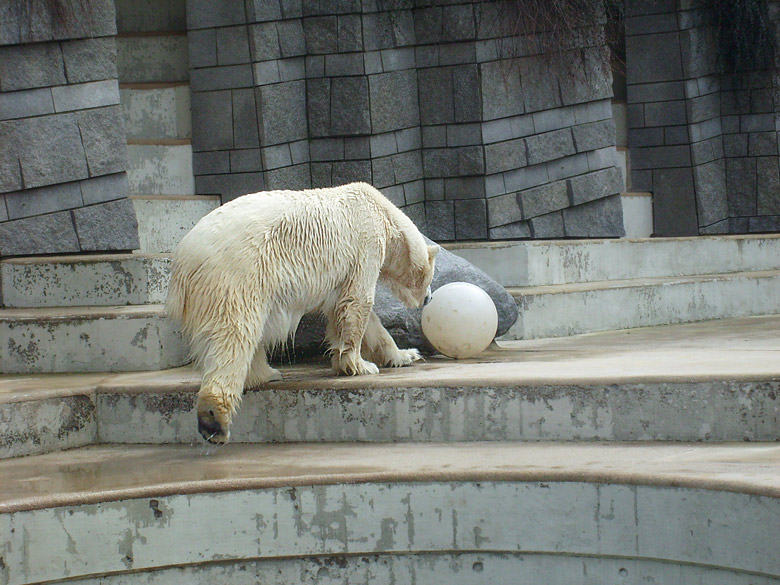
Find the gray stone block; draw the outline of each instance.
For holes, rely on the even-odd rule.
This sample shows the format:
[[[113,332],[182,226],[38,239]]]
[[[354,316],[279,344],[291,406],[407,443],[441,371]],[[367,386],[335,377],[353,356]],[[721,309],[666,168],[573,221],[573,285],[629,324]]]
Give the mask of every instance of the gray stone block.
[[[584,238],[601,237],[621,237],[625,236],[623,221],[622,204],[619,196],[616,195],[563,210],[563,218],[566,237]]]
[[[300,140],[307,137],[306,96],[306,84],[303,80],[260,87],[257,89],[258,111],[260,115],[261,143],[265,145],[270,145]]]
[[[653,182],[652,178],[653,172],[650,170],[644,170],[640,171],[636,170],[630,170],[630,178],[628,182],[629,188],[628,190],[632,192],[653,192]]]
[[[212,152],[194,152],[192,155],[192,172],[196,175],[216,175],[230,172],[230,153],[226,150],[217,150]]]
[[[444,200],[444,179],[430,179],[426,178],[424,181],[425,201]]]
[[[218,91],[214,92],[191,92],[192,142],[194,151],[225,150],[233,148],[233,132],[232,91]]]
[[[418,106],[418,93],[416,72],[412,70],[404,70],[376,75],[369,77],[370,95],[370,108],[372,131],[378,133],[418,126],[420,122],[420,114]]]
[[[454,101],[454,121],[457,123],[476,122],[481,120],[482,114],[480,99],[480,83],[477,65],[464,65],[452,68],[453,99]]]
[[[585,173],[589,170],[601,170],[592,168],[589,162],[589,157],[592,153],[600,151],[591,151],[587,153],[580,153],[575,155],[553,160],[546,163],[549,180],[552,181],[563,179]],[[599,168],[606,168],[613,165],[607,165]]]
[[[70,211],[49,214],[0,223],[0,256],[51,254],[58,254],[71,253],[80,251],[79,243]]]
[[[81,190],[78,182],[71,182],[62,184],[8,193],[5,196],[8,217],[12,220],[82,207],[82,199]]]
[[[485,121],[514,116],[525,113],[525,102],[523,94],[524,86],[521,82],[520,68],[516,60],[504,60],[480,64],[483,116]]]
[[[383,192],[388,199],[395,205],[399,207],[405,205],[405,197],[403,187],[400,185],[391,185],[393,186],[388,186],[383,189]]]
[[[325,58],[321,55],[317,55],[313,56],[306,56],[305,61],[305,65],[306,77],[309,79],[324,77],[325,73]]]
[[[760,215],[780,215],[780,169],[777,157],[762,157],[756,159],[757,171],[757,213]]]
[[[607,148],[598,149],[587,153],[587,162],[589,170],[598,170],[614,166],[619,166],[619,163],[616,149],[613,147],[605,147]],[[582,156],[582,154],[578,154],[577,157]]]
[[[664,126],[683,125],[687,122],[685,101],[672,101],[666,102],[645,103],[644,108],[644,122],[645,127]]]
[[[529,221],[533,239],[541,239],[562,238],[566,235],[565,232],[562,212],[559,211],[534,218]]]
[[[451,69],[447,68],[432,68],[419,70],[418,75],[419,91],[420,117],[422,124],[426,126],[450,123],[455,122],[455,111],[454,92]]]
[[[748,134],[730,134],[722,136],[725,156],[730,158],[743,157],[748,157]]]
[[[363,52],[364,68],[366,74],[371,75],[384,72],[382,61],[381,52],[379,51],[374,51],[372,52]]]
[[[446,126],[446,146],[465,146],[478,145],[482,144],[482,133],[480,124],[455,124]]]
[[[721,135],[704,141],[695,143],[691,145],[691,155],[693,164],[696,165],[704,164],[724,157],[724,151]]]
[[[338,50],[341,52],[355,52],[363,50],[362,33],[362,20],[360,15],[356,14],[343,15],[338,17]]]
[[[626,51],[627,59],[632,63],[627,72],[627,81],[629,85],[659,82],[669,82],[683,79],[683,75],[680,40],[677,32],[649,35],[627,36],[626,41]]]
[[[567,181],[558,181],[523,191],[517,194],[517,198],[522,211],[523,218],[527,219],[543,215],[566,208],[570,205],[567,185]]]
[[[506,186],[504,180],[504,173],[487,176],[485,178],[485,193],[488,198],[507,193]]]
[[[99,80],[116,79],[117,75],[116,46],[114,39],[110,37],[100,38],[66,41],[61,44],[66,76],[69,83],[80,83]]]
[[[520,207],[516,193],[510,193],[487,199],[487,209],[488,227],[492,228],[503,225],[514,223],[523,219],[523,213]]]
[[[425,195],[424,180],[417,180],[404,184],[403,187],[405,200],[407,205],[416,204],[425,200]]]
[[[70,14],[67,20],[50,17],[52,4],[27,4],[16,2],[0,2],[0,44],[37,43],[54,40],[91,37],[112,36],[116,34],[116,19],[113,0],[95,0],[89,3],[72,2],[63,7]]]
[[[684,125],[682,126],[670,126],[664,128],[664,144],[669,145],[679,145],[688,143],[689,137],[688,127]]]
[[[226,66],[192,69],[190,73],[190,87],[192,92],[201,92],[240,88],[250,88],[254,86],[254,81],[252,67],[250,64],[242,64]]]
[[[638,103],[655,102],[686,99],[685,87],[683,81],[671,81],[669,82],[659,82],[631,85],[627,86],[627,96],[629,104]]]
[[[726,175],[729,211],[729,215],[733,217],[740,216],[751,216],[756,214],[757,206],[756,158],[739,158],[737,159],[726,159]]]
[[[260,149],[244,149],[242,150],[234,150],[230,151],[230,172],[235,173],[253,173],[263,170],[263,166]]]
[[[456,236],[455,232],[454,201],[425,201],[427,232],[429,237],[435,241],[449,241],[454,240]]]
[[[765,90],[754,90],[750,92],[750,109],[751,113],[769,113],[774,111],[774,99],[772,90],[767,89]]]
[[[698,234],[698,224],[697,220],[694,190],[693,174],[691,168],[669,169],[653,170],[653,213],[655,234],[662,236],[690,236]]]
[[[23,187],[19,157],[19,152],[21,145],[18,129],[20,124],[17,122],[0,122],[0,192],[21,190]]]
[[[526,112],[532,112],[560,107],[562,103],[561,96],[556,77],[550,74],[549,64],[544,56],[533,56],[519,59],[520,75],[522,82],[524,106]]]
[[[265,188],[269,190],[285,189],[300,190],[310,188],[311,184],[311,174],[308,164],[301,164],[272,170],[265,172]]]
[[[444,187],[445,199],[466,199],[485,198],[485,189],[484,178],[480,176],[472,177],[460,177],[446,178],[444,181]]]
[[[607,119],[612,118],[612,99],[604,99],[582,104],[577,104],[570,107],[574,113],[576,124],[582,124]]]
[[[698,219],[699,226],[705,226],[714,224],[728,217],[728,208],[725,167],[724,161],[720,159],[693,168]]]
[[[418,150],[398,153],[390,157],[393,166],[394,180],[394,184],[399,184],[422,179],[423,177],[421,152]]]
[[[415,43],[414,19],[411,10],[402,10],[392,11],[388,10],[381,12],[363,15],[363,38],[364,48],[369,51],[374,50],[410,46]]]
[[[333,163],[332,172],[332,181],[333,185],[342,185],[354,182],[371,182],[371,162],[367,160],[353,160],[351,161],[344,161]],[[401,197],[403,201],[403,190]]]
[[[396,142],[399,153],[400,152],[419,149],[422,147],[421,130],[419,127],[413,127],[395,132]]]
[[[250,56],[248,30],[246,26],[235,26],[231,27],[219,28],[216,31],[217,53],[217,61],[219,65],[232,65],[246,63],[250,62]]]
[[[325,75],[330,77],[349,76],[364,75],[364,70],[363,55],[360,53],[347,53],[343,54],[330,54],[325,56]]]
[[[306,81],[307,87],[308,123],[309,127],[309,131],[312,137],[325,137],[330,136],[330,114],[331,102],[330,98],[331,90],[331,79],[325,78],[323,79],[310,79]]]
[[[72,114],[57,115],[26,119],[3,123],[9,125],[15,125],[15,138],[18,142],[11,141],[10,147],[17,149],[19,164],[25,188],[31,188],[82,179],[89,176],[85,154],[76,116]]]
[[[750,92],[748,91],[723,91],[721,94],[721,114],[724,115],[747,114],[751,113]]]
[[[233,174],[211,175],[204,175],[195,177],[196,194],[211,195],[220,195],[223,203],[234,199],[239,196],[249,193],[265,190],[264,173],[235,173]]]
[[[133,250],[139,248],[138,229],[135,211],[132,202],[128,199],[102,203],[77,209],[72,212],[81,251],[118,251]]]
[[[528,164],[533,165],[574,154],[575,150],[571,130],[567,128],[550,132],[539,134],[526,138]]]
[[[274,59],[279,59],[282,57],[280,44],[278,36],[277,28],[275,24],[266,22],[249,26],[249,32],[250,52],[252,61],[264,61]]]
[[[692,123],[688,124],[690,138],[691,142],[697,142],[721,135],[722,131],[721,119],[719,117],[699,123]]]
[[[523,239],[531,237],[530,226],[529,221],[522,221],[489,229],[489,239],[494,240],[504,240]]]
[[[427,222],[425,216],[425,203],[418,203],[406,206],[402,209],[407,216],[408,216],[421,232],[425,233],[428,231],[427,226]]]
[[[748,155],[751,157],[776,156],[778,153],[778,137],[777,132],[772,131],[770,132],[757,132],[749,134],[749,144]]]
[[[640,170],[662,168],[687,167],[691,166],[690,148],[684,144],[682,146],[672,146],[637,148],[632,148],[630,151],[632,169]]]
[[[8,214],[5,201],[5,195],[0,195],[0,222],[4,222],[8,220]]]
[[[442,15],[443,9],[440,7],[425,7],[417,10],[414,16],[415,36],[417,43],[426,44],[440,43],[442,39]]]
[[[54,106],[50,88],[43,88],[14,92],[4,93],[0,93],[0,120],[5,120],[39,116],[54,113]]]
[[[79,84],[55,87],[51,88],[54,104],[56,112],[64,112],[120,104],[120,98],[117,80],[113,79]]]
[[[669,12],[671,13],[636,16],[626,18],[625,25],[627,35],[647,34],[675,31],[677,30],[677,14],[673,12]]]
[[[503,173],[505,186],[507,192],[517,191],[533,187],[547,183],[549,181],[548,168],[546,164],[542,164]]]
[[[687,100],[686,104],[687,114],[687,122],[694,123],[705,121],[720,116],[721,112],[720,97],[719,93],[714,93]],[[671,122],[665,125],[673,125]],[[682,124],[686,122],[678,122]]]
[[[438,45],[439,64],[443,66],[450,65],[460,65],[476,62],[476,49],[474,43],[467,43],[459,42],[457,43]]]
[[[472,200],[459,200],[455,201],[455,234],[457,240],[479,240],[486,239],[488,235],[487,228],[487,222],[486,201],[483,199],[476,199]]]
[[[150,31],[182,31],[187,29],[186,14],[186,2],[181,0],[115,0],[117,29],[118,33],[136,33]]]
[[[62,85],[66,83],[62,56],[59,43],[41,43],[43,44],[21,45],[0,47],[0,92],[13,91],[43,87]]]
[[[336,16],[326,16],[324,17],[312,17],[303,19],[303,25],[307,54],[319,54],[334,53],[338,52],[338,22]]]
[[[283,14],[280,0],[250,0],[246,2],[247,15],[252,22],[274,21],[282,19]]]
[[[777,130],[775,123],[775,114],[752,114],[740,116],[740,128],[742,132],[756,132]]]
[[[332,169],[332,163],[327,162],[325,163],[317,163],[313,162],[310,164],[311,182],[313,188],[320,188],[334,186],[331,179]]]
[[[127,173],[123,172],[79,181],[83,204],[88,205],[125,198],[128,196],[130,191]]]
[[[583,152],[615,145],[616,137],[616,132],[615,123],[613,119],[606,120],[579,125],[572,127],[572,133],[576,150],[578,152]]]
[[[344,160],[345,156],[345,138],[326,138],[322,139],[310,140],[310,155],[312,161],[331,161]]]
[[[199,30],[189,30],[187,36],[188,41],[189,61],[190,66],[194,68],[216,66],[217,60],[216,29],[211,28]]]
[[[563,107],[532,113],[533,127],[536,133],[542,133],[563,128],[575,126],[576,122],[574,107]]]
[[[454,5],[444,7],[441,21],[442,41],[448,42],[472,40],[476,37],[476,26],[474,10],[470,2],[463,5]]]
[[[215,3],[210,0],[188,0],[186,12],[188,30],[193,29],[217,27],[246,24],[245,0],[221,0]],[[250,5],[257,6],[262,0],[252,1]]]
[[[300,19],[280,21],[276,23],[281,54],[282,58],[298,57],[306,55],[306,38],[304,33],[303,24]]]
[[[709,26],[685,30],[679,33],[683,74],[687,78],[691,78],[712,75],[718,71],[717,52],[711,48],[718,42],[716,28]]]
[[[663,146],[665,143],[665,128],[661,127],[656,127],[652,128],[632,128],[628,130],[628,142],[633,148],[655,146]],[[687,127],[684,127],[686,132],[687,137]]]
[[[285,143],[275,146],[267,147],[262,149],[262,160],[263,168],[269,170],[292,165],[292,159],[289,145]],[[233,157],[231,152],[231,166],[233,162]]]
[[[775,233],[780,232],[780,216],[765,216],[763,217],[754,217],[748,218],[748,227],[747,231],[751,233]],[[731,233],[739,233],[735,230]],[[745,233],[742,230],[740,233]]]
[[[605,197],[620,193],[623,189],[623,178],[620,170],[615,167],[606,169],[570,178],[568,181],[569,194],[572,205],[577,205]]]
[[[127,170],[128,165],[127,154],[127,143],[121,106],[113,106],[77,112],[79,130],[87,161],[90,176],[97,176],[121,172]]]
[[[439,57],[439,44],[435,45],[431,45],[415,46],[415,62],[417,67],[421,69],[440,66]]]
[[[258,123],[256,108],[255,91],[252,89],[238,89],[232,91],[233,144],[234,148],[254,148],[259,146]]]
[[[341,77],[333,79],[331,83],[330,124],[330,132],[334,135],[358,135],[371,133],[372,121],[370,114],[368,82],[365,77]]]
[[[525,167],[528,162],[526,154],[526,142],[523,138],[514,140],[485,145],[484,149],[485,155],[485,172],[488,174],[493,174]]]
[[[309,143],[308,139],[289,143],[293,164],[296,165],[311,161],[310,160]]]

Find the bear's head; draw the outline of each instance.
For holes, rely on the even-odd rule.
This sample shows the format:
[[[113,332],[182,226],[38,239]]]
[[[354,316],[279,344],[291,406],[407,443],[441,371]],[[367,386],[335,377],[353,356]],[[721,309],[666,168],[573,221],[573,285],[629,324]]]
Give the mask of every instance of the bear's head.
[[[427,245],[421,235],[417,233],[418,238],[405,238],[403,245],[399,246],[403,251],[400,255],[388,259],[382,271],[382,279],[389,287],[395,296],[409,308],[421,308],[431,297],[430,285],[434,275],[435,265],[435,258],[441,248],[437,245]]]
[[[198,424],[198,430],[205,440],[214,444],[226,444],[229,440],[232,415],[235,410],[235,405],[222,393],[209,392],[206,388],[202,388],[198,396],[197,412]]]

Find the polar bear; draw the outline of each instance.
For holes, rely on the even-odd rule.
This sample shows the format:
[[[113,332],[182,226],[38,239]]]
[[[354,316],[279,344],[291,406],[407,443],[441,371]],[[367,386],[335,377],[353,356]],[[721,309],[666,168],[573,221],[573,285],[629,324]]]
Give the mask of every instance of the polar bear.
[[[333,371],[350,375],[378,374],[378,366],[405,366],[421,358],[418,349],[399,349],[373,310],[375,285],[380,278],[407,307],[421,307],[429,297],[438,245],[429,246],[410,219],[372,186],[359,182],[338,187],[300,191],[271,191],[244,195],[218,208],[202,218],[181,241],[175,254],[167,301],[167,315],[180,322],[195,361],[203,376],[197,407],[199,432],[211,443],[226,443],[229,439],[231,419],[241,400],[243,389],[282,379],[279,371],[268,365],[266,352],[293,335],[303,314],[319,311],[327,317],[326,338],[329,345]]]

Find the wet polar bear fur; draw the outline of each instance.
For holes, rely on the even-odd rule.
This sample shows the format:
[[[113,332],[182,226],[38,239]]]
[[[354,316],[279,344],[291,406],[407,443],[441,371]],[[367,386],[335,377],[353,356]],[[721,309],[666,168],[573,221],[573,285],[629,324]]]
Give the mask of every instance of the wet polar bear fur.
[[[231,421],[245,389],[281,379],[281,373],[268,365],[266,351],[287,341],[305,313],[320,312],[327,317],[326,337],[334,371],[350,375],[378,374],[378,366],[405,366],[421,358],[418,349],[399,350],[373,310],[375,285],[380,278],[407,307],[420,307],[429,293],[438,246],[429,246],[411,220],[372,186],[359,182],[338,187],[300,191],[271,191],[244,195],[208,213],[182,240],[175,255],[167,302],[168,315],[180,322],[191,345],[192,355],[203,376],[198,398],[198,429],[209,442],[224,443],[229,439]]]

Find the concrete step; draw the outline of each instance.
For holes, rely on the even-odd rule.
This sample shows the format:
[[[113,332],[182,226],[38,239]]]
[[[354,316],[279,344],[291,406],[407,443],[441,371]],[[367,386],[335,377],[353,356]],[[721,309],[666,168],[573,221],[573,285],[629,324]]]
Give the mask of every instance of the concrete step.
[[[219,196],[190,196],[168,197],[147,195],[147,196],[131,196],[138,222],[140,252],[152,254],[171,253],[175,250],[183,236],[205,215],[220,205]]]
[[[163,82],[185,81],[189,80],[187,36],[185,32],[153,32],[151,33],[126,33],[120,34],[116,37],[118,78],[120,83]]]
[[[638,240],[623,239],[487,242],[465,242],[444,245],[447,249],[473,263],[502,285],[509,287],[535,286],[655,277],[680,276],[780,269],[780,234],[765,235],[705,236],[686,238],[658,238]]]
[[[0,291],[2,295],[0,306],[15,308],[131,305],[156,304],[163,303],[166,296],[171,261],[169,255],[113,254],[109,255],[14,258],[0,261]]]
[[[506,340],[569,336],[583,333],[748,316],[780,313],[780,270],[761,271],[679,277],[662,277],[515,288],[507,289],[517,300],[519,311],[518,320],[504,336]]]
[[[187,362],[187,350],[180,334],[171,322],[166,319],[163,305],[146,305],[142,306],[11,309],[0,309],[0,335],[3,351],[0,355],[0,372],[9,373],[103,372],[120,371],[155,370],[179,366]]]
[[[159,83],[125,84],[120,85],[120,98],[124,115],[128,140],[156,140],[187,139],[191,138],[191,117],[190,90],[187,81],[176,83]]]
[[[128,167],[127,172],[131,194],[182,195],[192,195],[195,191],[192,161],[192,148],[190,140],[128,140]]]
[[[279,366],[286,380],[246,392],[233,424],[231,443],[337,442],[582,441],[780,441],[780,337],[780,315],[592,334],[567,338],[504,342],[474,359],[456,361],[437,356],[403,369],[383,369],[379,376],[334,377],[324,363]],[[93,443],[183,443],[204,444],[197,431],[195,410],[200,378],[189,366],[165,371],[51,376],[0,376],[0,420],[5,421],[5,431],[0,433],[0,457],[20,456]]]
[[[477,443],[409,445],[387,444],[229,445],[211,453],[189,446],[96,446],[0,462],[0,533],[4,534],[3,572],[7,585],[60,582],[64,575],[69,583],[313,583],[520,584],[650,583],[756,585],[776,584],[780,576],[778,521],[780,514],[780,446],[773,443],[716,445],[652,443],[630,445]]]

